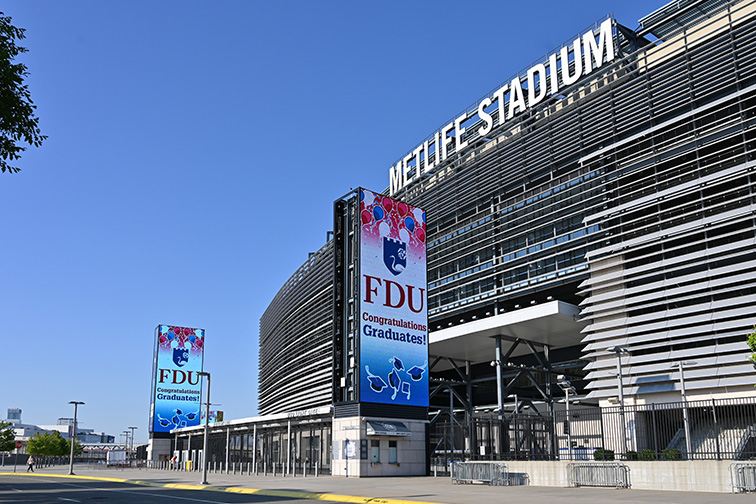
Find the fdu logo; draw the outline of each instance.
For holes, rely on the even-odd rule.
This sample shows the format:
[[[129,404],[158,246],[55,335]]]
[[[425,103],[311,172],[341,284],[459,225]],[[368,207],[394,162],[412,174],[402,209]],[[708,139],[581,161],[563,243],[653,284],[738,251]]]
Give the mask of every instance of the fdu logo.
[[[181,367],[187,363],[189,359],[189,349],[182,347],[172,348],[173,352],[172,357],[173,361],[177,366]]]
[[[399,240],[383,236],[383,257],[384,263],[388,270],[394,275],[398,275],[406,269],[407,263],[407,247],[406,243]]]

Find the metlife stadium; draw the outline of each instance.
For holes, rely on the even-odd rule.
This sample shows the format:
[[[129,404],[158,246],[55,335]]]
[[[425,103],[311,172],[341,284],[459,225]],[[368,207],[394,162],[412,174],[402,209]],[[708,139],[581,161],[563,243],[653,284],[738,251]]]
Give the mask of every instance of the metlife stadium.
[[[622,26],[623,20],[602,19],[499,86],[423,139],[417,139],[387,170],[387,196],[424,210],[427,215],[427,277],[429,404],[427,411],[426,471],[451,459],[575,459],[603,448],[622,461],[645,454],[650,458],[735,459],[751,457],[755,452],[756,392],[746,339],[756,322],[756,148],[756,1],[679,0],[643,17],[637,30]],[[302,411],[334,411],[322,416],[321,468],[335,463],[343,433],[328,430],[328,418],[339,418],[358,392],[353,359],[358,349],[334,341],[334,261],[345,251],[330,238],[283,286],[260,320],[259,408],[262,415],[300,415]],[[368,429],[363,454],[359,446],[353,457],[367,464],[373,456],[383,457],[385,438]],[[565,413],[565,396],[573,403],[571,416]],[[339,200],[348,204],[355,192]]]

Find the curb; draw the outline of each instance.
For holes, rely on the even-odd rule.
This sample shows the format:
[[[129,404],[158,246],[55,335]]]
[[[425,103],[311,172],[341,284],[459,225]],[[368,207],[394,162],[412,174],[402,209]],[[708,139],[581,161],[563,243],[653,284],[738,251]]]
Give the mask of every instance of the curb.
[[[150,481],[103,477],[34,473],[14,473],[0,472],[0,476],[8,475],[13,476],[46,477],[76,479],[124,483],[144,486],[161,487],[185,490],[196,490],[246,494],[254,494],[267,496],[349,503],[354,504],[439,504],[430,502],[382,498],[352,496],[346,495],[280,490],[272,490],[247,488],[197,485],[193,484],[173,483],[166,484],[156,483]]]

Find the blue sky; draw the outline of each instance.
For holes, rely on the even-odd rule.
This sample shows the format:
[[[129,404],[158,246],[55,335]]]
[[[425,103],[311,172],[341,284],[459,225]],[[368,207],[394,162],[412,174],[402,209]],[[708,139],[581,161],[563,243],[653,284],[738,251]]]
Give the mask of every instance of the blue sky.
[[[257,413],[257,340],[259,318],[282,284],[311,253],[321,247],[331,226],[332,202],[357,185],[379,191],[388,186],[388,168],[409,150],[478,99],[610,12],[632,29],[639,18],[661,6],[662,1],[492,2],[418,2],[197,1],[129,2],[5,0],[0,9],[27,32],[25,61],[31,74],[27,79],[47,141],[18,160],[21,174],[0,176],[0,338],[3,348],[0,418],[12,407],[22,408],[25,423],[48,424],[72,414],[71,399],[87,403],[79,409],[80,426],[117,435],[129,426],[138,426],[136,441],[147,442],[153,332],[158,323],[206,328],[205,368],[213,374],[212,401],[232,419]]]

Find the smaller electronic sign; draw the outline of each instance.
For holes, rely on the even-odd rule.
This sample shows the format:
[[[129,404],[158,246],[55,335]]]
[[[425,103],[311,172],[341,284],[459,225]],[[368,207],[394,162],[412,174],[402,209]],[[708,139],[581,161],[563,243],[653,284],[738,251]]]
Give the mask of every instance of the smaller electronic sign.
[[[151,416],[150,428],[152,432],[169,432],[173,429],[199,425],[200,421],[201,379],[199,373],[203,368],[204,342],[205,330],[201,329],[161,325],[156,328]]]

